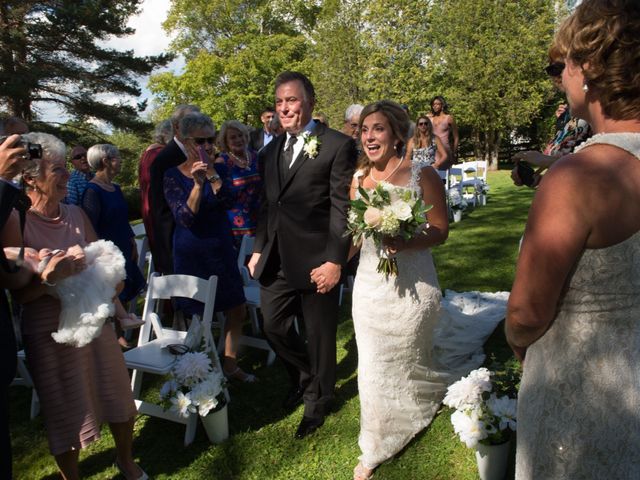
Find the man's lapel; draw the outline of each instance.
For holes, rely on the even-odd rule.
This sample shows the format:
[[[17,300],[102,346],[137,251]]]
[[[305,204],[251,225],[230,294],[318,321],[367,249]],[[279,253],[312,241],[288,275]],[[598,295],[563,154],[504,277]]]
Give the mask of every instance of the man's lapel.
[[[281,193],[285,190],[295,176],[298,171],[305,162],[310,160],[308,156],[304,151],[304,145],[303,148],[298,156],[289,170],[288,175],[285,172],[285,181],[281,189]],[[315,122],[315,126],[311,131],[310,136],[317,136],[319,139],[325,132],[326,127],[321,122]],[[318,150],[318,156],[320,153],[321,143]]]

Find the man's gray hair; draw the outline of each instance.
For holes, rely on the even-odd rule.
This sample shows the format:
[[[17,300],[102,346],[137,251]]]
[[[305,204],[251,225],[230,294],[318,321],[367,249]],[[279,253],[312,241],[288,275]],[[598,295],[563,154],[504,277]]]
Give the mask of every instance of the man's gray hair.
[[[173,126],[178,127],[180,122],[184,116],[193,113],[199,113],[200,109],[198,106],[186,104],[181,104],[176,107],[173,112],[170,120]]]
[[[352,104],[346,109],[344,119],[346,123],[346,121],[350,121],[354,116],[358,118],[359,118],[361,113],[364,108],[364,106],[360,104]]]
[[[23,171],[23,176],[30,178],[36,178],[40,174],[41,160],[44,159],[48,161],[55,160],[64,160],[66,153],[66,146],[61,140],[51,134],[40,132],[30,132],[32,133],[23,134],[22,138],[29,143],[38,144],[42,147],[42,159],[33,159]]]
[[[103,159],[115,158],[115,157],[119,156],[119,150],[115,145],[109,144],[98,144],[91,146],[87,152],[87,161],[91,169],[98,172],[104,168]]]
[[[171,120],[167,119],[157,124],[154,131],[154,142],[165,145],[172,139],[173,135],[173,130]]]
[[[190,137],[192,132],[199,129],[204,128],[211,128],[215,133],[215,126],[211,118],[205,114],[199,113],[189,113],[183,117],[180,121],[179,126],[180,135],[184,138]]]

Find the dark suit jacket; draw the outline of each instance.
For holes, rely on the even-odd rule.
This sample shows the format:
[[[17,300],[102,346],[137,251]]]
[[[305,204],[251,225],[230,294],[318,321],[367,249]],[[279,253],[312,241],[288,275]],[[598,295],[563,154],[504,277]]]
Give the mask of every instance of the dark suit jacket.
[[[14,330],[7,299],[3,289],[0,285],[0,386],[8,385],[13,380],[16,370],[16,347]],[[4,181],[0,181],[0,229],[3,228],[13,208],[14,203],[20,193],[19,189]]]
[[[346,229],[346,215],[349,204],[349,188],[356,162],[356,151],[353,139],[317,122],[311,135],[317,135],[320,144],[316,158],[309,158],[302,150],[283,182],[281,178],[281,158],[286,135],[281,135],[270,142],[259,154],[263,168],[264,187],[259,222],[253,251],[262,253],[260,260],[256,266],[255,277],[259,279],[271,255],[279,254],[281,267],[290,286],[302,290],[311,290],[310,271],[326,261],[330,261],[345,266],[349,248],[349,238],[344,236]]]
[[[264,128],[260,128],[254,130],[250,132],[249,138],[249,148],[257,152],[264,146]]]
[[[154,244],[152,250],[152,254],[155,270],[165,274],[173,274],[173,259],[172,255],[173,235],[175,225],[173,215],[164,197],[164,175],[167,170],[184,162],[187,158],[173,138],[157,156],[150,169],[150,180],[149,195],[150,207],[153,220],[153,232]]]

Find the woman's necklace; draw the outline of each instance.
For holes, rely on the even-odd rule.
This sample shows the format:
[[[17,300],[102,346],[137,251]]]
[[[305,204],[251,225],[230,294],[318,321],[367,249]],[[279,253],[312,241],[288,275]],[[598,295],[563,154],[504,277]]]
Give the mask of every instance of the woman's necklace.
[[[233,152],[229,151],[229,155],[237,166],[242,169],[247,170],[251,169],[250,168],[250,162],[248,152],[245,151],[245,156],[247,157],[243,159],[235,155]]]
[[[369,175],[372,181],[377,184],[380,182],[382,182],[386,181],[398,171],[404,159],[402,156],[399,161],[393,170],[386,176],[382,179],[378,180],[374,178],[373,173],[373,168],[370,169]]]
[[[105,190],[109,191],[113,191],[116,189],[115,188],[111,182],[107,180],[102,178],[101,176],[95,175],[93,179],[93,182],[97,184],[103,188]]]

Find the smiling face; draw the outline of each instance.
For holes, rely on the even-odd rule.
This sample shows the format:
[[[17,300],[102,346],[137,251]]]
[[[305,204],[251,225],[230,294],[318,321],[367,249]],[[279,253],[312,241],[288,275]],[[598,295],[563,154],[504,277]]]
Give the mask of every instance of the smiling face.
[[[311,121],[314,104],[312,100],[307,98],[302,84],[298,79],[281,84],[276,90],[275,95],[276,112],[278,113],[283,129],[287,132],[297,134]]]
[[[374,163],[384,163],[397,154],[395,147],[399,140],[393,133],[389,122],[386,116],[378,111],[366,116],[363,122],[360,136],[363,149],[369,160]]]
[[[225,141],[227,148],[233,153],[237,155],[241,155],[245,151],[246,145],[245,138],[243,134],[239,130],[232,128],[228,128],[226,132],[226,136]]]
[[[77,146],[72,149],[71,155],[71,162],[76,170],[85,173],[90,173],[90,167],[87,161],[87,151],[83,146]]]
[[[49,159],[45,158],[40,161],[40,172],[38,176],[34,181],[35,186],[35,190],[40,192],[42,196],[55,202],[62,201],[67,194],[67,183],[70,175],[66,167],[65,161],[63,157]]]

